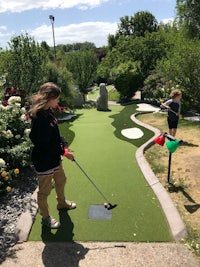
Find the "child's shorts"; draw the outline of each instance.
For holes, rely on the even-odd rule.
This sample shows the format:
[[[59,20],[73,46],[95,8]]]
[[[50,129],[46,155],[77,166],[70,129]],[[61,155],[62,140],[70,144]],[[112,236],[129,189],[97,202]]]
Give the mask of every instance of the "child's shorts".
[[[176,129],[178,125],[178,120],[173,121],[168,118],[168,125],[169,129]]]

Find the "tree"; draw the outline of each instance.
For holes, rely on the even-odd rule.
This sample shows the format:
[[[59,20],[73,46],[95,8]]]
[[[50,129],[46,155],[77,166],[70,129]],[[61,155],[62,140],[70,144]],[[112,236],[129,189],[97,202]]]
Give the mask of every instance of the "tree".
[[[161,60],[158,65],[158,70],[162,72],[168,79],[173,81],[180,85],[183,91],[183,99],[184,103],[188,103],[195,107],[199,110],[200,96],[200,75],[199,77],[200,69],[200,40],[188,40],[188,38],[184,38],[183,36],[179,35],[176,39],[174,46],[167,54],[166,58]]]
[[[6,79],[12,86],[25,91],[29,95],[30,93],[35,92],[38,87],[43,83],[44,79],[45,67],[47,60],[46,53],[43,48],[39,46],[39,44],[34,41],[34,39],[26,34],[27,35],[22,35],[15,37],[13,37],[9,43],[10,49],[7,55],[4,59],[2,63],[0,63],[4,65],[4,70],[3,70],[6,75]]]
[[[120,22],[121,22],[118,26],[117,36],[127,36],[140,37],[140,36],[144,37],[146,32],[152,32],[157,31],[158,25],[158,24],[154,16],[149,12],[145,11],[143,11],[135,13],[135,15],[130,17],[129,19],[129,16],[127,16],[120,18]]]
[[[177,15],[180,25],[184,27],[188,36],[193,38],[195,37],[200,38],[200,1],[198,0],[177,0],[177,7],[176,5],[177,11]]]
[[[97,57],[94,51],[90,50],[91,51],[82,51],[74,52],[67,54],[66,61],[66,66],[69,71],[73,74],[73,77],[75,81],[78,86],[80,91],[83,95],[83,96],[85,100],[85,94],[87,94],[87,88],[92,85],[96,72],[98,61]]]
[[[117,68],[112,70],[113,73],[116,77],[114,82],[115,86],[115,87],[120,94],[120,98],[122,101],[126,101],[133,97],[135,93],[141,85],[141,80],[140,69],[139,64],[129,61],[125,63],[121,63]]]
[[[114,82],[115,78],[112,73],[114,68],[115,70],[120,64],[125,63],[131,61],[138,64],[139,62],[140,69],[139,74],[140,72],[140,86],[142,83],[151,72],[153,70],[154,70],[157,64],[157,61],[166,56],[166,52],[171,46],[171,40],[168,36],[163,30],[158,30],[160,31],[150,33],[146,33],[144,37],[141,36],[133,38],[130,36],[125,37],[127,38],[121,37],[119,38],[115,47],[114,47],[108,52],[106,57],[102,61],[98,68],[98,78],[105,79],[110,82]]]

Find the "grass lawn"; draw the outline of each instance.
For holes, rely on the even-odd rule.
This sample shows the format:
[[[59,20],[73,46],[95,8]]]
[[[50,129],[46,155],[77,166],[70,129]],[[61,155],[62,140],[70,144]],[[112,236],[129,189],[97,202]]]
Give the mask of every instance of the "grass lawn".
[[[138,147],[152,136],[152,132],[140,127],[145,133],[144,138],[137,140],[131,140],[126,138],[121,135],[121,130],[125,128],[137,127],[130,119],[130,115],[135,112],[135,105],[125,106],[110,106],[112,112],[98,112],[94,109],[76,111],[79,116],[74,122],[60,124],[61,133],[69,140],[70,148],[74,154],[75,158],[102,191],[113,204],[119,204],[116,208],[112,210],[112,220],[92,220],[88,219],[88,211],[91,204],[98,204],[102,205],[104,201],[87,179],[77,167],[74,162],[64,159],[63,164],[68,178],[68,182],[66,186],[66,198],[77,202],[77,209],[59,215],[56,208],[55,190],[52,190],[49,200],[50,208],[52,216],[61,221],[61,226],[59,230],[48,231],[47,229],[42,229],[40,222],[41,216],[37,215],[28,240],[59,241],[133,241],[137,242],[142,241],[171,241],[172,239],[168,225],[159,203],[143,176],[136,162],[135,153]]]
[[[200,142],[200,122],[192,122],[182,119],[180,119],[177,131],[177,139],[182,139],[183,143],[172,156],[171,173],[170,179],[174,186],[169,186],[167,183],[168,151],[166,146],[162,147],[158,145],[154,145],[145,152],[145,156],[151,167],[160,181],[168,190],[171,197],[178,209],[187,227],[188,237],[183,243],[198,255],[200,260],[200,189],[199,168],[200,148],[199,150]],[[149,114],[141,115],[137,118],[142,121],[158,128],[163,132],[167,131],[167,123],[166,114],[153,113],[155,114]]]

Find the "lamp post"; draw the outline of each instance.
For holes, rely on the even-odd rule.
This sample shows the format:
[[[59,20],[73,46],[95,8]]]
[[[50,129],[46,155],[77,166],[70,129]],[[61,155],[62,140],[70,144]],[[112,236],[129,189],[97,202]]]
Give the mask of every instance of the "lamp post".
[[[53,15],[49,15],[49,18],[51,22],[52,28],[53,38],[54,52],[54,61],[56,64],[56,53],[55,40],[54,27],[54,23],[55,17]]]

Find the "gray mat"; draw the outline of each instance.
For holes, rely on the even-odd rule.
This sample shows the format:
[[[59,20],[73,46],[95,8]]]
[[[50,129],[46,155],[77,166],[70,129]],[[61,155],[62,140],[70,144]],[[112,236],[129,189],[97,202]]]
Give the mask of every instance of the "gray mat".
[[[91,205],[89,208],[88,219],[97,220],[111,220],[112,218],[112,212],[111,210],[107,210],[104,206],[105,205]]]

